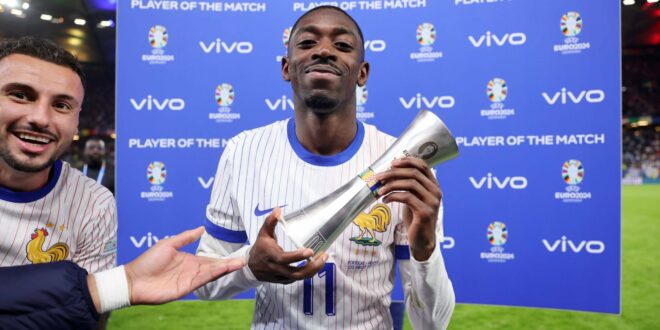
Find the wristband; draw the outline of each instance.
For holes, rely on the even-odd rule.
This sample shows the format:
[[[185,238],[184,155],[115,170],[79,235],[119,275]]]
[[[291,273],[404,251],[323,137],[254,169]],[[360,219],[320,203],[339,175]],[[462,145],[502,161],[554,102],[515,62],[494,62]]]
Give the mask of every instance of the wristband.
[[[125,273],[124,266],[120,266],[98,273],[94,274],[98,294],[100,302],[101,313],[103,313],[130,306],[130,297],[127,278]]]

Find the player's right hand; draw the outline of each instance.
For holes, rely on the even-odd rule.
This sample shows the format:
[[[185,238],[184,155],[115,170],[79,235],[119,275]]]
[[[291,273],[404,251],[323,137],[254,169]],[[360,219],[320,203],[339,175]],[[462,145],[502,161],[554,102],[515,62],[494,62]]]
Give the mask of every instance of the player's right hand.
[[[277,207],[265,220],[255,242],[250,250],[248,262],[248,266],[258,280],[268,282],[288,284],[296,281],[314,276],[324,265],[328,257],[326,253],[321,254],[312,260],[299,267],[291,266],[292,263],[298,263],[307,259],[313,255],[313,251],[308,248],[302,248],[295,251],[286,252],[278,245],[275,235],[275,229],[281,210]]]

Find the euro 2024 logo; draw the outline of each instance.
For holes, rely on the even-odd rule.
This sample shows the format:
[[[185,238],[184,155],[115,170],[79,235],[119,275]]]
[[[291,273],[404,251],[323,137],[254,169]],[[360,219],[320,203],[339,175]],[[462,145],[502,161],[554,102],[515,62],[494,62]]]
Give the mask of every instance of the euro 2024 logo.
[[[282,41],[286,49],[288,46],[290,38],[291,28],[293,27],[287,27],[283,32],[282,37]]]
[[[438,51],[434,51],[432,45],[436,42],[437,34],[435,27],[432,23],[426,22],[418,25],[416,32],[416,39],[418,43],[421,47],[419,48],[419,52],[414,52],[410,54],[410,59],[414,60],[418,62],[432,62],[439,58],[443,57],[443,53]]]
[[[158,161],[156,161],[149,164],[147,170],[147,178],[153,186],[160,186],[166,181],[167,175],[167,171],[164,164]]]
[[[162,54],[162,49],[167,45],[168,39],[168,34],[167,30],[164,26],[158,25],[154,25],[156,26],[151,27],[149,31],[149,36],[148,36],[150,44],[154,48],[154,52],[158,52]]]
[[[498,221],[491,222],[487,229],[487,239],[491,246],[490,252],[480,252],[480,258],[488,261],[489,262],[495,262],[502,263],[515,258],[514,254],[509,252],[505,252],[504,246],[507,242],[509,238],[509,234],[508,229],[505,223]]]
[[[506,100],[508,93],[508,87],[506,81],[501,78],[492,78],[487,85],[486,92],[488,97],[491,102],[490,109],[482,109],[480,112],[480,116],[490,119],[504,119],[515,114],[515,109],[509,108],[505,108],[504,100]]]
[[[154,161],[149,164],[147,168],[146,175],[147,179],[151,185],[149,192],[141,192],[141,198],[152,202],[155,201],[163,201],[169,198],[173,198],[173,192],[169,191],[165,191],[163,185],[167,178],[167,170],[164,163],[158,161]]]
[[[566,12],[562,17],[560,23],[560,28],[563,34],[568,37],[572,37],[576,36],[581,32],[582,28],[582,20],[580,14],[577,12]]]
[[[234,102],[236,97],[234,89],[232,85],[228,83],[222,83],[216,86],[214,97],[216,104],[219,106],[216,112],[209,113],[209,119],[215,121],[219,123],[230,123],[236,120],[240,120],[240,113],[232,112],[231,106]]]
[[[553,50],[564,55],[569,54],[579,54],[584,50],[590,48],[590,42],[579,42],[580,40],[577,36],[580,34],[583,28],[583,21],[581,15],[575,11],[570,11],[564,14],[563,14],[560,20],[560,27],[561,33],[565,36],[564,43],[559,45],[554,45]]]
[[[580,160],[571,159],[564,162],[562,166],[562,176],[563,180],[567,185],[565,188],[565,192],[555,192],[555,199],[565,202],[581,202],[592,197],[590,192],[582,191],[580,185],[583,181],[585,177],[585,168]]]
[[[292,26],[285,28],[282,34],[281,39],[282,37],[282,42],[285,48],[285,55],[277,55],[276,58],[276,62],[281,63],[282,59],[282,58],[286,56],[286,49],[288,49],[288,48],[290,37],[291,30]]]
[[[150,64],[166,64],[166,63],[174,60],[174,56],[165,54],[165,48],[169,41],[169,35],[167,30],[165,26],[159,25],[154,25],[149,29],[148,36],[148,40],[150,45],[152,49],[150,54],[142,54],[142,61],[148,62]]]
[[[376,115],[372,112],[368,112],[365,107],[368,99],[368,90],[366,86],[356,86],[356,116],[358,120],[365,122],[370,119],[373,119]]]
[[[418,26],[416,34],[417,42],[422,46],[432,46],[436,39],[436,31],[434,25],[430,23],[423,23]]]

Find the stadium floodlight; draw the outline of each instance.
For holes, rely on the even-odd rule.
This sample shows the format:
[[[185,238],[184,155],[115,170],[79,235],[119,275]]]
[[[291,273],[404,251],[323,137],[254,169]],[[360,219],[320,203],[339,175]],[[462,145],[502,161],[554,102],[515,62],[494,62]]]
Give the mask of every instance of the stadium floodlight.
[[[113,27],[114,25],[114,21],[112,20],[102,20],[104,21],[100,21],[97,26],[99,28],[104,28]]]
[[[74,24],[83,26],[84,25],[86,24],[86,20],[81,18],[77,18],[74,20]]]
[[[26,2],[25,1],[22,5],[23,10],[28,10],[30,6],[30,3]]]
[[[47,21],[51,21],[52,19],[52,15],[46,14],[41,14],[40,17],[40,19]]]
[[[635,1],[633,0],[623,0],[623,4],[626,5],[634,5],[635,3]]]
[[[11,9],[11,14],[15,15],[15,16],[23,18],[24,16],[24,14],[22,10],[14,8],[15,9]]]

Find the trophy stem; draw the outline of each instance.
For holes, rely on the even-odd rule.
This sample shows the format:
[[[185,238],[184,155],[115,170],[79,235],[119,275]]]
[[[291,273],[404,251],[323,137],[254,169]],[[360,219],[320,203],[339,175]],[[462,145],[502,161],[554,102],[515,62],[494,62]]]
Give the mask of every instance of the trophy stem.
[[[298,247],[310,248],[314,251],[314,255],[326,250],[363,209],[376,200],[376,196],[360,177],[356,177],[336,191],[311,205],[290,214],[280,216],[278,220],[283,226],[285,233],[294,243]]]

